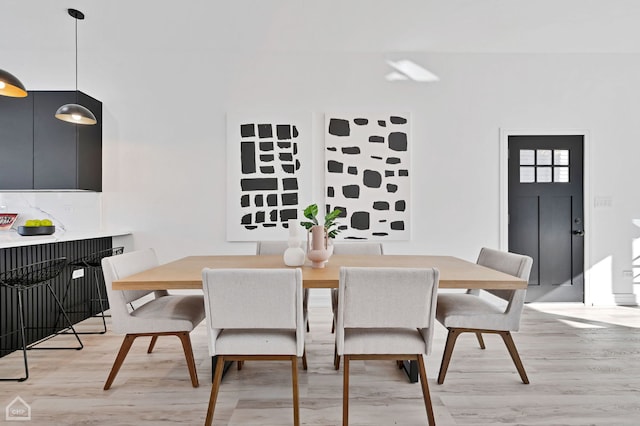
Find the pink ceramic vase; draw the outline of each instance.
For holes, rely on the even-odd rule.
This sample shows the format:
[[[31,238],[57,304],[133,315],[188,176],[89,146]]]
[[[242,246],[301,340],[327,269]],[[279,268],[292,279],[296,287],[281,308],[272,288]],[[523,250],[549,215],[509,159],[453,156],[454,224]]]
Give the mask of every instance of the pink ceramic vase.
[[[328,236],[325,228],[321,225],[315,225],[310,228],[308,236],[308,245],[307,256],[312,263],[312,268],[323,268],[330,255],[328,244]]]

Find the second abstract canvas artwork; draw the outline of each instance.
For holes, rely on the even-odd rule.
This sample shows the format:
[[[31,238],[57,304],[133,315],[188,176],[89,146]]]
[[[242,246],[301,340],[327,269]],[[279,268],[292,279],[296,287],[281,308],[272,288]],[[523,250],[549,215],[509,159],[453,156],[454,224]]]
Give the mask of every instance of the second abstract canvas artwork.
[[[325,119],[325,192],[327,209],[339,208],[346,222],[340,235],[342,239],[367,240],[409,240],[409,228],[410,177],[409,166],[409,114],[384,114],[380,113],[358,114],[349,114],[326,114]]]
[[[299,113],[267,114],[246,114],[234,113],[227,116],[227,240],[233,241],[282,240],[288,219],[301,219],[302,209],[312,201],[313,185],[323,181],[324,205],[328,212],[338,207],[342,212],[340,219],[342,231],[336,239],[359,240],[408,240],[410,236],[410,117],[408,113],[331,113],[325,115],[323,141],[314,141],[311,135],[311,118]],[[320,161],[312,158],[312,144],[324,144],[324,158]],[[314,177],[312,161],[322,164],[323,173],[316,169]]]

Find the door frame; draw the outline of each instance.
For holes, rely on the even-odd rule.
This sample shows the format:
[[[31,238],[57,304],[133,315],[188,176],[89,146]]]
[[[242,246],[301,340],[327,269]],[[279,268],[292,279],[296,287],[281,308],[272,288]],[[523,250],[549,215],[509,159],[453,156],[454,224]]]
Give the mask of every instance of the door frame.
[[[590,307],[593,303],[592,298],[590,268],[587,266],[591,264],[591,192],[590,185],[591,165],[590,140],[589,131],[585,129],[520,129],[500,128],[500,164],[499,171],[500,175],[499,218],[499,242],[501,250],[508,250],[508,136],[523,136],[530,135],[534,136],[547,135],[579,135],[583,137],[583,193],[584,227],[585,232],[584,241],[584,296],[583,303]]]

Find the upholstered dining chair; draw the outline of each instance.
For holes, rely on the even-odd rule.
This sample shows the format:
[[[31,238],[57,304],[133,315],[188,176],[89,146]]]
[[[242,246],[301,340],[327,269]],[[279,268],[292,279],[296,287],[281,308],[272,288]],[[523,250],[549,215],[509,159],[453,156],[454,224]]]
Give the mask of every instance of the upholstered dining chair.
[[[152,352],[159,336],[176,336],[181,340],[193,388],[199,386],[191,342],[190,333],[205,317],[203,295],[171,295],[165,290],[160,291],[142,290],[112,290],[112,281],[158,266],[158,261],[154,249],[146,249],[105,258],[101,260],[112,318],[112,328],[115,333],[126,334],[110,373],[104,386],[104,390],[109,390],[123,363],[135,339],[142,336],[151,336],[151,341],[147,353]],[[155,292],[154,298],[131,310],[128,304],[141,298]]]
[[[285,251],[288,247],[288,241],[258,241],[256,247],[256,255],[283,255]],[[309,289],[304,289],[303,298],[303,307],[305,322],[306,332],[310,331],[309,323],[308,318],[308,303],[309,299],[310,291]],[[239,366],[242,364],[238,364]]]
[[[374,242],[340,242],[334,244],[333,254],[344,255],[383,255],[384,253],[382,243]],[[333,320],[331,332],[333,333],[335,329],[337,318],[338,289],[331,289],[331,299],[333,316]]]
[[[450,361],[456,340],[460,334],[467,332],[474,333],[482,350],[486,348],[482,334],[486,333],[499,334],[502,338],[514,363],[523,383],[528,385],[529,381],[510,332],[518,331],[526,293],[526,288],[517,290],[485,290],[497,297],[493,298],[483,298],[480,290],[469,290],[465,293],[450,293],[438,295],[436,315],[437,320],[448,329],[448,334],[437,383],[443,384]],[[515,276],[528,281],[533,261],[529,256],[486,248],[482,248],[477,260],[477,264]]]
[[[340,270],[338,314],[336,332],[337,353],[344,358],[343,378],[344,382],[343,395],[343,426],[348,424],[349,365],[351,360],[374,359],[386,359],[393,360],[404,359],[417,361],[429,426],[434,425],[435,420],[427,381],[424,359],[431,351],[433,337],[436,296],[439,280],[439,271],[434,268],[415,269],[407,268],[377,268],[343,267]],[[407,298],[408,293],[413,297]]]
[[[212,424],[225,361],[264,360],[285,360],[291,362],[293,395],[294,424],[299,425],[298,379],[297,358],[301,356],[305,366],[304,339],[304,321],[302,309],[302,269],[211,269],[205,268],[202,273],[205,299],[206,321],[210,356],[218,356],[205,424]]]

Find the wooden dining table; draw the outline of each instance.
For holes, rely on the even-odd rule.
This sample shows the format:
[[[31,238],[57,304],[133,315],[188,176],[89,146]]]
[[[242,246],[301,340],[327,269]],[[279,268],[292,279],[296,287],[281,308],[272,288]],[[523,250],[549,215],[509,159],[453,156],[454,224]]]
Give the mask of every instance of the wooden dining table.
[[[381,256],[363,255],[333,255],[323,268],[312,268],[310,263],[301,266],[303,277],[303,287],[308,288],[337,288],[339,283],[340,267],[344,266],[355,267],[385,267],[418,268],[436,267],[440,272],[439,288],[460,289],[518,289],[527,287],[527,281],[462,259],[450,256],[416,255],[385,255]],[[210,255],[185,257],[127,277],[114,281],[112,286],[114,290],[143,290],[202,289],[202,268],[222,269],[235,268],[286,268],[282,255],[259,256],[255,255]]]
[[[416,255],[333,255],[323,268],[312,268],[310,262],[300,267],[302,271],[304,288],[338,288],[341,267],[353,267],[436,268],[440,271],[439,288],[456,289],[516,289],[527,288],[527,281],[462,259],[450,256]],[[210,255],[206,256],[189,256],[113,281],[112,286],[113,290],[169,290],[202,289],[202,269],[207,268],[217,269],[242,268],[287,268],[281,255]],[[418,382],[418,367],[415,361],[405,362],[403,367],[407,374],[410,382]],[[215,367],[215,357],[212,357],[212,371]],[[225,367],[226,372],[230,364]]]

